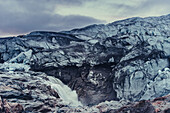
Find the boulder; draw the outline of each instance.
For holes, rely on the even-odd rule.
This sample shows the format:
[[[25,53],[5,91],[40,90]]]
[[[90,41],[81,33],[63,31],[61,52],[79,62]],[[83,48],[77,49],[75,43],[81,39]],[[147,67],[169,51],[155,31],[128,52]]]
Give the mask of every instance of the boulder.
[[[8,100],[1,98],[0,99],[0,112],[3,113],[20,113],[24,112],[24,109],[22,105],[17,103],[11,103],[6,101]]]

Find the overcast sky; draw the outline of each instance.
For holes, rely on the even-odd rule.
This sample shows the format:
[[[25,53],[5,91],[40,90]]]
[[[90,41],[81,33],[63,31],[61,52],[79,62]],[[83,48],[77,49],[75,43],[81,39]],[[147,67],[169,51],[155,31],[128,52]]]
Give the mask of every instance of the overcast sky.
[[[23,34],[31,32],[31,31],[40,30],[56,31],[69,30],[75,28],[83,27],[92,24],[104,24],[109,23],[114,21],[131,17],[137,17],[156,16],[165,15],[170,13],[170,0],[0,0],[0,37],[6,36]]]

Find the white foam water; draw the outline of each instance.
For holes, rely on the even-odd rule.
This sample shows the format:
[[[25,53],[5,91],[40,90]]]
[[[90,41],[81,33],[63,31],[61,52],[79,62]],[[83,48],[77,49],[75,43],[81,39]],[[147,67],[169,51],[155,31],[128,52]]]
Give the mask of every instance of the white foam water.
[[[57,91],[58,94],[61,99],[65,102],[72,106],[82,106],[81,102],[78,100],[78,96],[75,90],[71,90],[68,86],[63,83],[62,82],[62,81],[54,77],[50,76],[46,77],[50,80],[45,82],[50,85],[55,91]]]

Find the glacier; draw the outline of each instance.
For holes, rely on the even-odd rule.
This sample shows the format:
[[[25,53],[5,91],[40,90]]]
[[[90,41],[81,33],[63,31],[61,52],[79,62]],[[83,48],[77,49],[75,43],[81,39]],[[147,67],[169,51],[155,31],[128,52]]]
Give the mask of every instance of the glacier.
[[[82,105],[92,106],[99,105],[99,103],[107,101],[122,101],[124,100],[134,102],[144,100],[149,100],[170,94],[169,82],[170,77],[169,73],[170,63],[170,15],[165,15],[158,17],[148,17],[144,18],[136,17],[118,21],[104,25],[103,24],[97,25],[91,25],[83,28],[70,30],[70,31],[55,32],[45,31],[34,31],[28,34],[16,37],[0,38],[0,75],[4,75],[0,79],[2,83],[4,82],[3,87],[13,87],[14,92],[7,96],[11,102],[23,103],[23,106],[29,111],[39,109],[39,111],[46,109],[41,105],[45,103],[51,104],[46,101],[52,101],[53,104],[59,103],[63,101],[67,101],[69,106],[73,105],[77,106]],[[29,102],[36,101],[38,108],[34,108],[32,104],[27,105],[27,101],[22,98],[30,98]],[[19,76],[20,74],[24,76],[15,79],[11,76]],[[33,82],[37,86],[29,86],[29,82]],[[11,99],[11,95],[15,95],[16,98]],[[28,89],[26,94],[21,91]],[[37,92],[30,89],[30,87],[37,90]],[[65,94],[69,92],[70,98]],[[50,105],[43,105],[48,108]],[[25,80],[26,77],[30,81]],[[51,106],[49,111],[53,109]],[[12,86],[8,86],[9,83]],[[62,103],[61,106],[65,106]],[[36,87],[41,86],[40,88]]]

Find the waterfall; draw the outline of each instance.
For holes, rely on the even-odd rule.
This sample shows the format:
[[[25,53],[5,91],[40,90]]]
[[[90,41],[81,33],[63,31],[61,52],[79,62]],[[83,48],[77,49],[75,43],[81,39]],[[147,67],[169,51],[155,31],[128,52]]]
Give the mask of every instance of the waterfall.
[[[71,105],[72,106],[82,106],[81,102],[79,101],[78,100],[78,96],[75,90],[71,90],[68,86],[63,83],[58,79],[54,77],[50,76],[46,77],[50,80],[45,82],[50,85],[55,91],[57,91],[58,94],[61,99],[65,102]]]

